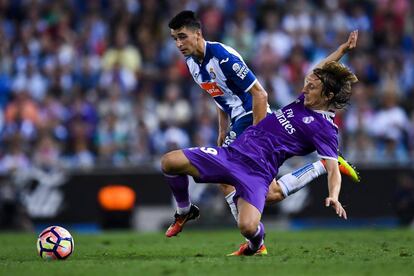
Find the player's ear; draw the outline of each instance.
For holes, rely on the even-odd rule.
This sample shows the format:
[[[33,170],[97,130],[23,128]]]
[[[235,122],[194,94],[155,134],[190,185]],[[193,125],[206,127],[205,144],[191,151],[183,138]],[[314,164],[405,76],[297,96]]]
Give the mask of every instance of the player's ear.
[[[333,92],[329,92],[327,96],[326,97],[328,101],[332,99],[334,97],[334,93]]]

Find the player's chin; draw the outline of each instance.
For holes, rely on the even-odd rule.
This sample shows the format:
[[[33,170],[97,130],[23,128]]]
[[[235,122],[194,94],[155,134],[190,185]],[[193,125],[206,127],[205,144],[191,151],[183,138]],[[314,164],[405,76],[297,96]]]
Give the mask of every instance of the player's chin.
[[[308,108],[310,108],[312,106],[311,102],[307,101],[306,100],[305,98],[304,102],[304,106]]]

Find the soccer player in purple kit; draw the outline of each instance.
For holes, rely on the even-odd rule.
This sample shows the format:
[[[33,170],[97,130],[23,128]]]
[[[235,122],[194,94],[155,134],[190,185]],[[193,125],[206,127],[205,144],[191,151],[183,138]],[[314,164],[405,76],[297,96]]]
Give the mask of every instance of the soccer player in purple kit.
[[[258,123],[268,111],[267,102],[263,97],[266,93],[241,58],[234,49],[216,42],[207,42],[201,37],[200,25],[193,12],[185,10],[172,19],[169,25],[174,39],[178,48],[186,57],[186,61],[195,81],[213,97],[218,107],[220,129],[228,123],[227,116],[231,117],[231,130],[236,130],[237,136],[249,125]],[[186,158],[174,160],[175,156],[181,153],[173,152],[163,157],[163,169],[178,204],[177,212],[175,216],[175,221],[167,231],[166,236],[172,236],[180,232],[185,222],[197,217],[199,213],[197,206],[189,204],[187,187],[188,183],[187,177],[180,174],[189,174],[199,179],[199,174],[193,175],[197,171],[175,171],[176,166],[180,167],[184,166],[188,168],[194,168]],[[266,185],[266,193],[270,202],[281,200],[290,193],[297,190],[297,186],[303,186],[318,176],[326,172],[325,166],[319,161],[304,167],[298,171],[308,176],[301,179],[296,175],[288,174],[280,184],[272,180],[270,192],[267,194],[268,187],[270,182]],[[246,215],[250,211],[243,211],[247,205],[241,202],[245,200],[237,191],[237,179],[235,182],[236,192],[231,185],[222,189],[230,206],[233,201],[233,196],[239,198],[238,209],[232,208],[232,213],[239,222],[239,227],[246,226]],[[216,148],[200,148],[201,152],[212,153],[217,152]],[[224,140],[223,131],[220,131],[219,146]],[[283,124],[292,131],[290,123],[286,120]],[[224,175],[220,179],[224,181],[233,179]],[[260,250],[265,251],[265,247],[261,243]],[[348,39],[346,49],[351,48]],[[342,159],[346,169],[347,162]],[[171,171],[170,164],[174,164]],[[256,207],[261,213],[262,209]],[[209,180],[209,177],[201,179]],[[247,232],[241,229],[243,234]],[[354,172],[351,167],[349,171]],[[326,165],[329,161],[324,161]],[[230,195],[231,202],[228,201]]]

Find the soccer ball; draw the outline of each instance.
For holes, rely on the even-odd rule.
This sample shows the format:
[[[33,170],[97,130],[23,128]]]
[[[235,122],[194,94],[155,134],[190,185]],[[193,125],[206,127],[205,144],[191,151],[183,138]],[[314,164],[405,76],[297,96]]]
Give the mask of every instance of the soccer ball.
[[[71,235],[67,230],[62,227],[58,226],[50,226],[43,230],[39,235],[37,242],[37,247],[38,253],[40,257],[46,260],[62,260],[68,258],[72,253],[74,249],[74,241]]]

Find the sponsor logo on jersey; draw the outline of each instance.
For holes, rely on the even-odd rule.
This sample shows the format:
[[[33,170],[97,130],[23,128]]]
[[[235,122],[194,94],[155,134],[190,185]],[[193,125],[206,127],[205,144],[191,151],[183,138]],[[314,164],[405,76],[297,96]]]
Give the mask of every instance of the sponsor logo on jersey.
[[[283,111],[279,109],[280,110],[275,111],[275,113],[276,117],[279,122],[289,134],[293,134],[296,130],[292,125],[288,119],[286,117]],[[294,117],[293,113],[291,109],[289,109],[285,111],[288,115],[288,117]]]
[[[218,83],[212,82],[203,82],[205,83],[200,83],[201,88],[204,90],[213,97],[221,96],[225,94],[224,93],[217,84]]]
[[[228,56],[227,58],[220,61],[220,64],[225,63],[229,61],[229,60]]]

